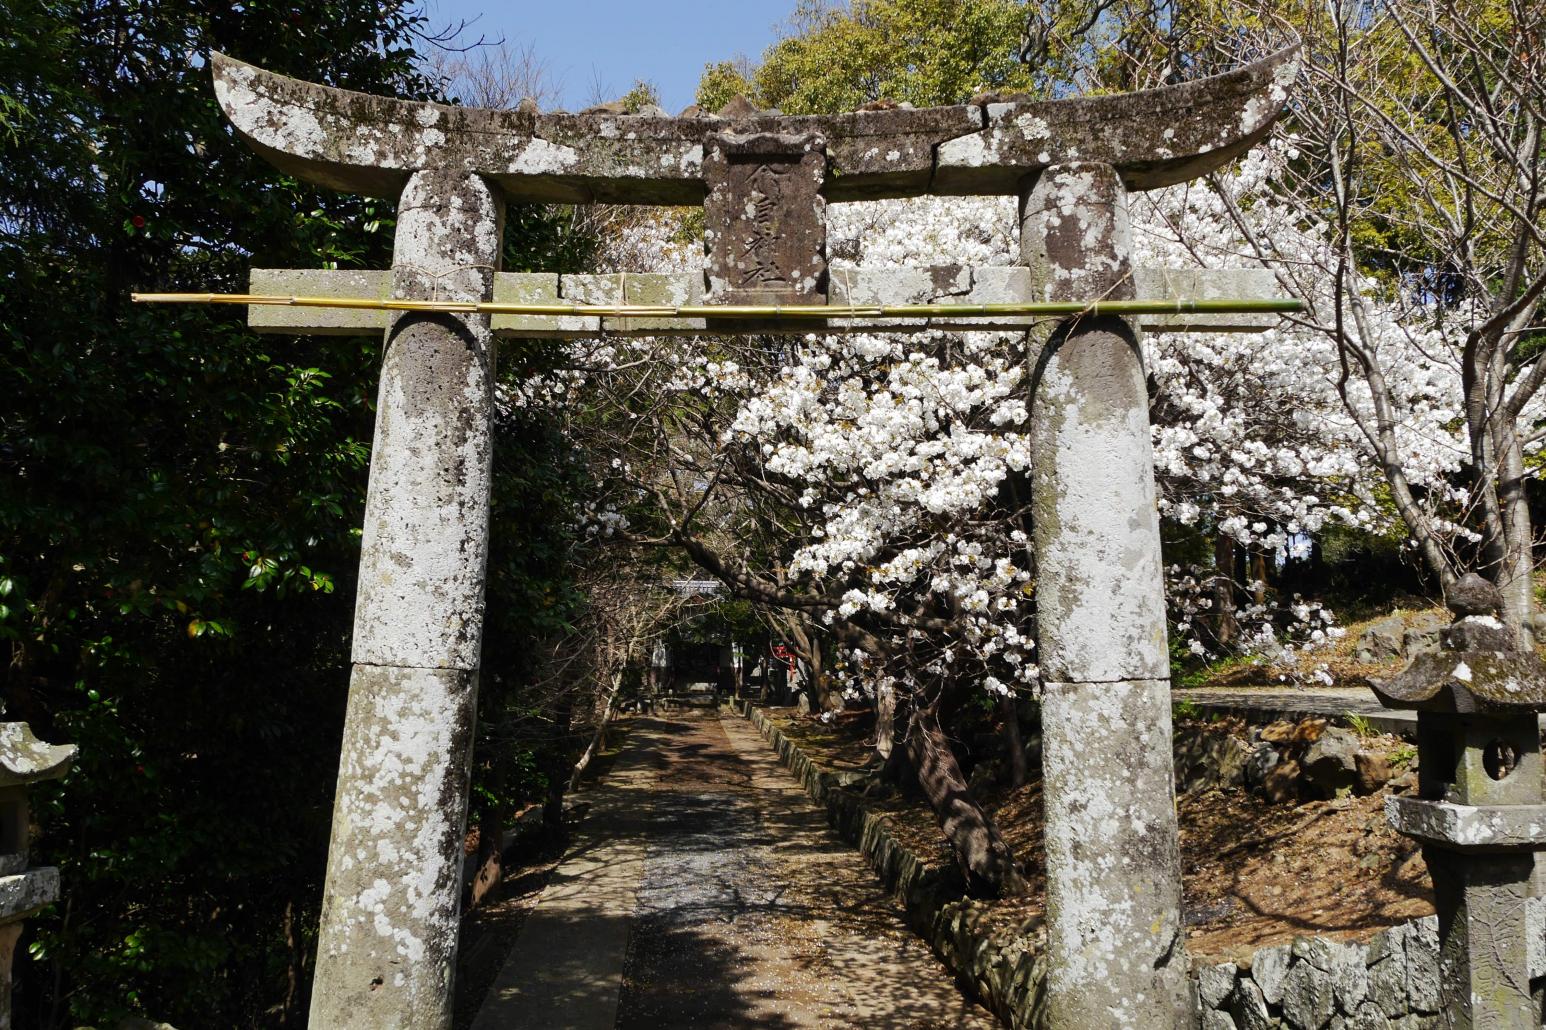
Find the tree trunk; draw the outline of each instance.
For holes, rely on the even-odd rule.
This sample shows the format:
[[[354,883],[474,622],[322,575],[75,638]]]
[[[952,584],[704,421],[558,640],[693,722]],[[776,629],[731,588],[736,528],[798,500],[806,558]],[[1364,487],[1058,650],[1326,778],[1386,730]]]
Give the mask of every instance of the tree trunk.
[[[572,792],[577,789],[580,780],[588,765],[605,745],[605,735],[613,714],[616,699],[619,694],[623,676],[622,668],[613,672],[609,691],[599,714],[593,735],[585,750],[575,763],[568,781],[568,790]]]
[[[572,701],[566,697],[555,715],[555,732],[552,744],[554,757],[547,763],[548,790],[543,812],[543,822],[545,831],[560,838],[564,836],[563,803],[568,780],[568,764],[563,757],[566,750],[566,741],[572,725]]]
[[[1233,647],[1239,635],[1234,586],[1234,577],[1236,561],[1235,540],[1221,531],[1215,538],[1215,571],[1212,586],[1212,590],[1216,614],[1214,628],[1215,645],[1222,651]]]
[[[953,753],[932,709],[914,710],[906,740],[906,749],[917,776],[917,780],[952,848],[970,893],[975,896],[1005,896],[1023,892],[1026,885],[1010,851],[990,817],[972,797]]]
[[[890,759],[894,748],[896,716],[896,696],[894,687],[888,682],[876,688],[875,707],[876,711],[875,750],[884,759]]]
[[[809,689],[814,709],[825,711],[838,707],[832,700],[824,674],[820,639],[816,634],[807,630],[807,624],[799,614],[790,613],[784,620],[794,647],[799,656],[805,660],[809,673]]]
[[[1000,715],[1004,722],[1004,743],[1008,753],[1008,765],[1010,773],[1010,786],[1017,789],[1027,783],[1028,773],[1024,743],[1020,730],[1018,718],[1018,707],[1015,696],[1011,693],[1000,698],[999,705]]]
[[[1525,488],[1527,477],[1517,431],[1510,433],[1499,463],[1498,492],[1503,526],[1502,555],[1496,581],[1504,597],[1504,623],[1514,634],[1517,646],[1528,648],[1534,644],[1532,618],[1534,606],[1532,524]]]

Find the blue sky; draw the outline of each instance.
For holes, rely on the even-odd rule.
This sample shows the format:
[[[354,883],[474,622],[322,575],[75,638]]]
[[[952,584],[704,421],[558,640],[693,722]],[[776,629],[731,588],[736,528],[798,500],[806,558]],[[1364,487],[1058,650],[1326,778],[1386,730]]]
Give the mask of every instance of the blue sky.
[[[587,105],[598,81],[608,99],[628,91],[636,79],[650,80],[660,90],[664,107],[673,115],[691,102],[704,65],[744,54],[756,60],[792,12],[796,0],[582,0],[498,3],[493,0],[424,0],[433,28],[476,18],[467,34],[505,40],[514,47],[529,44],[546,64],[561,96],[560,106],[571,111]]]

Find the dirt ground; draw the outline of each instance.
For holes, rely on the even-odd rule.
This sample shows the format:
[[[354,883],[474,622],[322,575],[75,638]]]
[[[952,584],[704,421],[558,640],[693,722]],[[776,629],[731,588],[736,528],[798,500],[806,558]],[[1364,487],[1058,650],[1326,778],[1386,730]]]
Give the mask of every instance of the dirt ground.
[[[1364,939],[1383,928],[1432,913],[1431,882],[1415,845],[1389,828],[1383,810],[1385,796],[1410,787],[1411,778],[1398,778],[1374,795],[1275,803],[1241,788],[1206,789],[1178,798],[1183,870],[1183,906],[1190,952],[1197,957],[1224,960],[1305,934]],[[1041,784],[1034,779],[1023,788],[987,787],[978,793],[1027,872],[1031,888],[1025,896],[993,902],[990,917],[994,926],[1026,932],[1035,929],[1043,919],[1045,879],[1042,857]],[[858,768],[867,760],[866,728],[857,720],[826,726],[809,719],[768,713],[823,767]],[[921,797],[870,798],[867,803],[891,815],[893,831],[922,857],[941,865],[952,865],[950,850]],[[1363,746],[1395,752],[1403,746],[1395,737],[1369,737]]]

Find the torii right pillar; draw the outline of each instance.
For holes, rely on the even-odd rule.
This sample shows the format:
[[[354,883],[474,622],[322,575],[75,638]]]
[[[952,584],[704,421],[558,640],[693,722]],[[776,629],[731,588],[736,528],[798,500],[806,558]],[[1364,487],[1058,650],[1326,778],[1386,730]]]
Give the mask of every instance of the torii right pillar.
[[[1047,1025],[1057,1030],[1133,1027],[1188,1028],[1193,1019],[1180,910],[1181,886],[1171,742],[1171,714],[1162,567],[1145,374],[1134,324],[1105,316],[1067,319],[1050,333],[1034,371],[1032,416],[1034,545],[1037,565],[1037,617],[1043,689],[1042,716],[1048,935]],[[1051,166],[1027,179],[1021,205],[1021,248],[1038,300],[1126,299],[1133,296],[1127,192],[1116,170],[1109,165],[1072,163]]]

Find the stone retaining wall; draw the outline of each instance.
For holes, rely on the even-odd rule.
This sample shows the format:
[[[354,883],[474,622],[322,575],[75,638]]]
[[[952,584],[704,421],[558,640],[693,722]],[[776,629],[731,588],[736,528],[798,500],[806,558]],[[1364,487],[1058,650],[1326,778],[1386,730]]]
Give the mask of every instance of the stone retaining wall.
[[[1247,962],[1206,965],[1194,969],[1202,1030],[1385,1030],[1426,1030],[1438,1026],[1437,918],[1430,916],[1381,931],[1365,942],[1344,942],[1312,936],[1256,951]],[[942,871],[928,865],[891,835],[885,815],[868,810],[856,795],[839,789],[858,777],[821,769],[759,710],[738,701],[742,714],[753,723],[813,800],[826,808],[830,824],[865,855],[886,886],[903,902],[908,923],[960,979],[969,984],[985,1005],[1015,1030],[1039,1026],[1044,994],[1043,933],[1020,936],[1007,931],[991,932],[982,926],[983,906],[946,888]],[[1532,897],[1529,912],[1532,983],[1546,974],[1546,900]]]
[[[1042,957],[1043,935],[1021,936],[1004,930],[993,934],[981,925],[985,906],[958,895],[944,884],[944,871],[927,864],[892,835],[884,815],[867,809],[856,795],[836,788],[853,781],[855,774],[837,774],[820,768],[760,711],[744,701],[735,704],[767,740],[813,801],[826,807],[829,822],[845,840],[859,848],[884,883],[903,902],[907,923],[922,937],[958,978],[969,985],[982,1002],[1014,1030],[1035,1026],[1043,1004],[1045,973]]]

